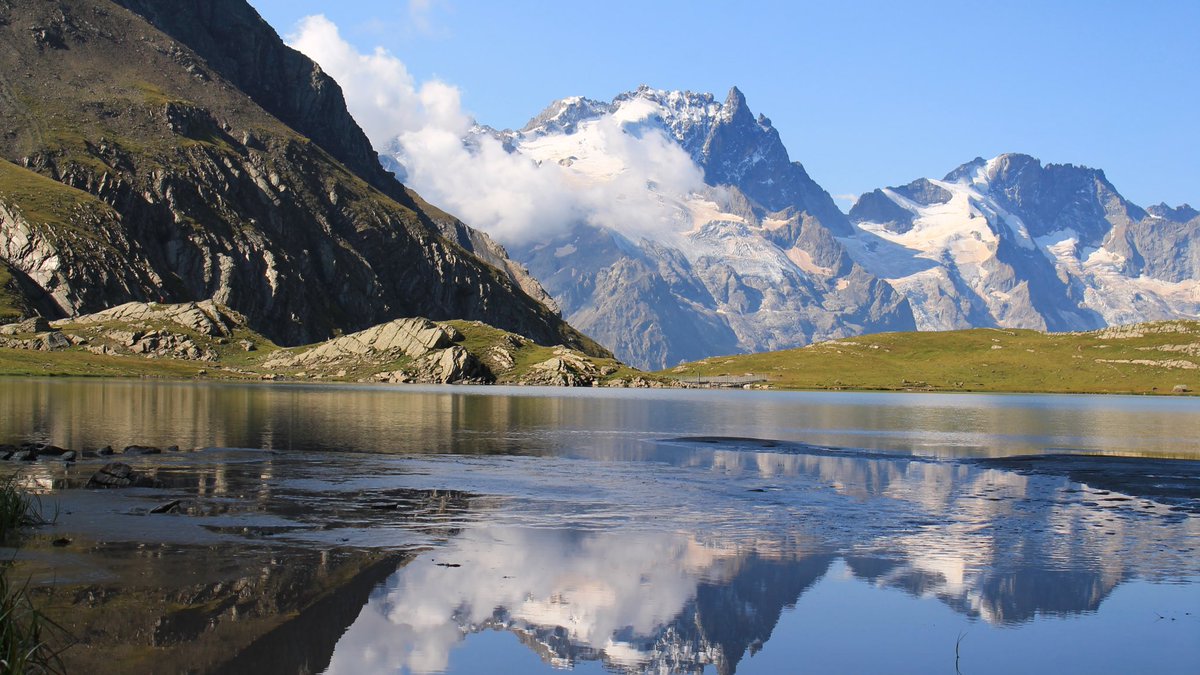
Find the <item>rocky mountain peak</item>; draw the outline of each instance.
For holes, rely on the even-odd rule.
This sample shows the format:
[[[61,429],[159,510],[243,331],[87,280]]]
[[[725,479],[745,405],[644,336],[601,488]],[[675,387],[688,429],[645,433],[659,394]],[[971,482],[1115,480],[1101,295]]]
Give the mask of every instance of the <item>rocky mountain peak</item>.
[[[1200,212],[1193,208],[1187,203],[1181,205],[1173,208],[1163,202],[1156,205],[1150,206],[1145,210],[1152,216],[1173,222],[1180,223],[1186,223],[1200,216]]]
[[[1101,170],[1072,164],[1043,164],[1038,158],[1022,153],[1005,153],[988,160],[978,158],[960,166],[945,176],[944,182],[970,184],[981,192],[994,198],[1003,209],[1024,219],[1029,227],[1029,236],[1038,237],[1058,231],[1072,230],[1092,245],[1102,240],[1114,221],[1133,222],[1145,218],[1145,211],[1123,198]]]
[[[729,91],[722,107],[722,119],[728,123],[745,123],[747,119],[753,121],[753,117],[751,114],[744,95],[735,85]]]
[[[943,181],[952,183],[967,182],[971,182],[979,171],[979,170],[987,165],[987,161],[982,157],[977,157],[972,160],[959,166],[944,176]]]
[[[1200,267],[1197,211],[1185,205],[1173,210],[1164,204],[1145,210],[1126,200],[1098,169],[1070,164],[1045,164],[1028,154],[1008,153],[989,159],[977,158],[952,170],[943,181],[919,179],[905,186],[880,189],[863,195],[849,213],[861,233],[847,242],[855,260],[905,294],[913,305],[921,330],[991,325],[1049,330],[1084,330],[1108,324],[1141,322],[1193,315],[1200,299],[1194,280]]]
[[[612,105],[607,103],[580,96],[571,96],[553,102],[531,120],[521,129],[521,133],[539,135],[557,133],[570,134],[575,132],[579,123],[588,120],[597,118],[612,111]]]

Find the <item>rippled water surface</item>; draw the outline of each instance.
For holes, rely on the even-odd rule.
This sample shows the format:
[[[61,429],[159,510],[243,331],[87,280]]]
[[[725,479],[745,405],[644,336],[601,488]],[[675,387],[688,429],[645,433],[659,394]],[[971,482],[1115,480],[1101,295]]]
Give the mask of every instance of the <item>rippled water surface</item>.
[[[147,646],[159,661],[228,672],[533,673],[568,668],[581,672],[685,673],[898,672],[1195,673],[1200,653],[1200,401],[1182,398],[861,394],[245,385],[53,380],[0,381],[0,442],[40,441],[76,448],[139,443],[208,449],[125,459],[157,479],[160,487],[99,493],[78,488],[97,466],[36,463],[23,474],[63,512],[43,538],[73,537],[71,547],[32,546],[22,554],[34,583],[71,587],[72,612],[86,606],[104,621],[102,588],[136,587],[156,636]],[[293,596],[301,582],[343,588],[312,608]],[[181,506],[158,516],[150,509],[173,499]],[[248,629],[259,616],[268,633]]]

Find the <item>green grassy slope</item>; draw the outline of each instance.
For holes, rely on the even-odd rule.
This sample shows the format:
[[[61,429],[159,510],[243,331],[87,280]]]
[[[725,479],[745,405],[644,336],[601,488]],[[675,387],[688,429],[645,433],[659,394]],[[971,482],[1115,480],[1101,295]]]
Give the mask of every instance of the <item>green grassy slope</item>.
[[[755,374],[764,376],[772,387],[791,389],[923,390],[942,391],[1102,393],[1170,393],[1178,385],[1200,390],[1200,321],[1171,321],[1108,329],[1086,333],[1050,334],[1027,330],[983,329],[943,332],[888,333],[822,343],[787,351],[711,358],[661,372],[665,376],[684,377]]]

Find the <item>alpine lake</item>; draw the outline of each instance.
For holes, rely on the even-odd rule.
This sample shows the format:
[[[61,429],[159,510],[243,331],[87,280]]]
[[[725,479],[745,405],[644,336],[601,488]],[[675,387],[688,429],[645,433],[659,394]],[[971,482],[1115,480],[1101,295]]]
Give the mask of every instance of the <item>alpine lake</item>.
[[[29,531],[19,547],[5,550],[13,576],[58,625],[66,672],[395,673],[966,673],[1200,673],[1200,398],[1172,397],[894,394],[205,383],[136,380],[0,379],[0,443],[49,443],[69,449],[117,448],[117,456],[0,464],[37,495],[50,523]],[[96,470],[113,460],[127,463],[155,486],[100,490],[84,487]],[[134,445],[185,448],[159,454],[119,454]]]

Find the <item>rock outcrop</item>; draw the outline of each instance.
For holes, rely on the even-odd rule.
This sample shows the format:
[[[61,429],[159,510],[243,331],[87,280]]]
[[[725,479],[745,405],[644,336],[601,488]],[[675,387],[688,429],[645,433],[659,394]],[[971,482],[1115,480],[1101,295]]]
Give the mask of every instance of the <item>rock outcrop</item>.
[[[531,366],[522,383],[532,385],[576,387],[583,386],[595,386],[602,378],[615,372],[616,368],[611,366],[603,367],[575,352],[562,348],[554,350],[554,356]]]
[[[271,370],[299,369],[325,371],[376,371],[365,375],[364,379],[381,382],[474,383],[494,382],[495,377],[474,355],[455,343],[462,340],[464,336],[451,326],[437,324],[422,317],[396,320],[353,334],[336,338],[307,349],[280,352],[266,361],[264,367]]]
[[[610,380],[621,364],[609,358],[598,358],[570,348],[539,345],[525,337],[476,322],[435,322],[423,317],[396,319],[361,331],[302,347],[282,349],[250,328],[241,314],[212,301],[174,304],[128,303],[99,312],[50,322],[41,317],[0,325],[0,348],[46,351],[88,352],[97,356],[168,360],[188,365],[185,369],[164,365],[163,374],[258,380],[329,380],[396,383],[483,384],[495,383],[570,386],[597,386]],[[120,359],[100,359],[88,367],[112,374],[147,373],[147,366]],[[54,368],[55,358],[48,355],[44,368]]]

